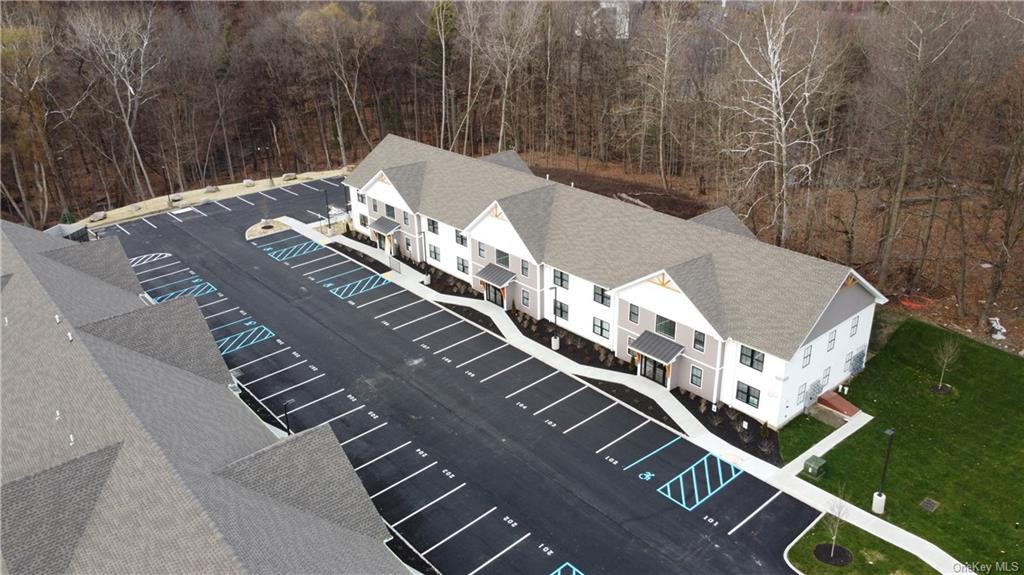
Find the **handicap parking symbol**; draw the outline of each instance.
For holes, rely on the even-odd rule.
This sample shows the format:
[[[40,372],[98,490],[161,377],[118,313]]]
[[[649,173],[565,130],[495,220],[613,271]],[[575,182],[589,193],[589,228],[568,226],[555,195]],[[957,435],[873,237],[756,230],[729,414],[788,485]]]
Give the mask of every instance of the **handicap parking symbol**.
[[[656,476],[655,475],[654,473],[649,471],[646,471],[639,474],[638,478],[644,481],[649,481]]]

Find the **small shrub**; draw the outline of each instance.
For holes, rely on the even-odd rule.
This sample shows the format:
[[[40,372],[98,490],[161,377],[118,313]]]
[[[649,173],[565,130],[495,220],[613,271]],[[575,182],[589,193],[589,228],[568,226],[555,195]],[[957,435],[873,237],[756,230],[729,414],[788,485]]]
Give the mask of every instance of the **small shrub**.
[[[709,405],[707,400],[705,399],[701,399],[698,408],[699,413],[704,414],[707,410]]]
[[[742,440],[744,444],[748,444],[754,439],[754,434],[749,430],[744,429],[738,433],[741,440]]]
[[[763,454],[767,455],[771,454],[774,450],[774,444],[766,438],[759,441],[758,448]]]
[[[739,415],[738,411],[731,407],[727,407],[725,411],[727,416],[730,421],[735,421]]]
[[[733,420],[732,425],[735,430],[739,433],[741,433],[745,431],[747,431],[743,426],[743,421],[738,419],[737,420]]]
[[[717,428],[723,423],[724,419],[720,412],[713,412],[709,419],[713,426]]]

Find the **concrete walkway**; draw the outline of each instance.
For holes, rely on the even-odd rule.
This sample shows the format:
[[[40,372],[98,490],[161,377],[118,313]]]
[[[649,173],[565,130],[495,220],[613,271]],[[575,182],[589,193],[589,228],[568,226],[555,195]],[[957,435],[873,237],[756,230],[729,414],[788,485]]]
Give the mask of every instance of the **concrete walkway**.
[[[424,276],[408,268],[404,273],[388,272],[388,279],[422,298],[433,302],[460,305],[483,313],[493,321],[509,344],[568,374],[616,383],[627,387],[652,399],[680,426],[689,441],[785,493],[822,512],[835,514],[841,510],[847,522],[913,554],[941,573],[970,573],[966,566],[933,544],[798,477],[804,460],[812,455],[822,455],[870,422],[871,416],[863,412],[858,413],[846,424],[813,446],[794,461],[780,469],[720,439],[704,427],[667,389],[643,377],[579,364],[524,335],[504,311],[486,301],[441,294],[422,283]],[[290,218],[277,218],[300,234],[320,243],[335,242],[350,247],[386,263],[387,257],[384,253],[345,236],[327,237],[309,225]]]

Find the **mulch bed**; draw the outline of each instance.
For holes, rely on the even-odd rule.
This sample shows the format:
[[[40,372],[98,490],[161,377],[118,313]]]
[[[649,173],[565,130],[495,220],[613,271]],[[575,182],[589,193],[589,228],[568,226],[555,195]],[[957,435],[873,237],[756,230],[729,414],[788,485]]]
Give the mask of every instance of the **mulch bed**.
[[[817,560],[828,565],[839,567],[845,566],[851,563],[853,559],[853,555],[850,550],[837,544],[832,552],[832,543],[823,543],[817,545],[814,549],[814,555]]]
[[[558,353],[577,363],[631,374],[636,372],[630,368],[630,364],[617,358],[611,350],[582,337],[557,327],[546,319],[536,320],[520,312],[514,312],[510,310],[507,314],[523,335],[547,347],[551,346],[551,336],[557,334],[560,339]]]
[[[445,307],[472,322],[501,336],[501,332],[491,319],[486,315],[474,309],[468,307],[446,303],[440,303]]]
[[[655,419],[680,432],[684,432],[660,407],[657,403],[645,395],[623,385],[590,378],[580,378],[599,389],[632,406],[648,416]]]
[[[741,413],[720,404],[717,413],[712,412],[710,402],[704,401],[704,412],[701,412],[702,399],[698,397],[692,398],[680,389],[672,389],[672,394],[712,433],[730,444],[775,466],[782,467],[784,463],[780,454],[778,433]],[[747,421],[747,429],[742,428],[742,421]],[[729,416],[734,414],[735,420]]]

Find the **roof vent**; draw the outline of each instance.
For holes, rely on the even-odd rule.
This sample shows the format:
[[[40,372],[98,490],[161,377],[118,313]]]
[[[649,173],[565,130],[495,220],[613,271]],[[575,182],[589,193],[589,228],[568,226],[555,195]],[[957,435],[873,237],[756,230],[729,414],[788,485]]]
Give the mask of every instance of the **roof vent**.
[[[4,316],[3,318],[3,322],[5,327],[8,326],[8,320],[7,316]]]
[[[61,320],[59,314],[55,314],[54,317],[56,323],[59,324]]]
[[[575,181],[571,182],[570,186],[574,188],[575,187],[574,182]]]
[[[67,337],[69,341],[69,342],[73,342],[73,336],[71,332],[69,330],[67,333]]]
[[[550,179],[550,175],[549,174],[545,174],[545,179],[548,180]]]

